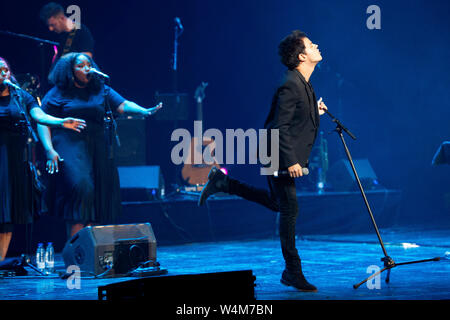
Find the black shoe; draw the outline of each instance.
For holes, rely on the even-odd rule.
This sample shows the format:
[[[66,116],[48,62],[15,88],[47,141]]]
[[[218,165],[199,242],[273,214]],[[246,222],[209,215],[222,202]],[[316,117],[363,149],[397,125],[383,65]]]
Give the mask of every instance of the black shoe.
[[[285,270],[284,269],[280,282],[283,284],[287,286],[291,286],[303,292],[317,292],[317,288],[313,285],[309,283],[301,273],[300,274],[296,274],[290,273]]]
[[[206,201],[208,197],[218,192],[228,192],[228,177],[220,170],[216,167],[212,167],[208,175],[208,181],[203,188],[198,201],[198,206],[203,205]]]

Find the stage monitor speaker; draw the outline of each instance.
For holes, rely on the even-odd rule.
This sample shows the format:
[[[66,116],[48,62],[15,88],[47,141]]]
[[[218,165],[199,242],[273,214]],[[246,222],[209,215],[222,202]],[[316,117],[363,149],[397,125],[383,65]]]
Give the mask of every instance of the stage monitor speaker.
[[[147,142],[146,135],[146,119],[137,117],[128,117],[126,118],[119,118],[116,120],[117,126],[117,131],[120,142],[120,146],[115,145],[114,152],[116,165],[121,166],[133,166],[146,165]]]
[[[163,102],[163,108],[154,114],[153,118],[157,120],[168,120],[172,121],[177,120],[189,120],[189,108],[188,110],[189,102],[189,95],[186,93],[163,93],[155,92],[155,103]]]
[[[246,302],[255,300],[255,277],[251,269],[241,271],[233,271],[213,273],[184,275],[149,277],[110,284],[105,286],[99,286],[98,291],[99,300],[118,301],[124,300],[129,301],[136,300],[151,301],[156,300],[174,303],[187,302],[219,302],[221,303],[235,301]]]
[[[354,191],[359,190],[353,171],[349,162],[347,159],[341,159],[330,167],[327,173],[327,181],[331,189],[335,191]],[[381,187],[378,182],[378,179],[372,167],[367,159],[359,159],[357,160],[353,160],[354,164],[362,185],[365,190],[379,189]]]
[[[110,276],[119,276],[127,274],[131,272],[141,265],[154,266],[158,266],[156,258],[156,240],[150,223],[143,223],[139,224],[110,225],[85,227],[73,236],[66,244],[63,250],[63,258],[66,268],[72,265],[78,266],[81,271],[94,275],[104,274]]]
[[[161,199],[165,197],[165,182],[161,170],[159,166],[122,166],[118,168],[120,182],[122,201],[145,201]]]

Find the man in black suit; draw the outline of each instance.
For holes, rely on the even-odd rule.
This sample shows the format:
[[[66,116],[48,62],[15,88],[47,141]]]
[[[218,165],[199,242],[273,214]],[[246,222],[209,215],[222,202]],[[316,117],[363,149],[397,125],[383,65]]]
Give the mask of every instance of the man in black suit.
[[[301,291],[317,291],[316,287],[308,282],[304,277],[301,266],[301,260],[295,245],[295,227],[299,209],[296,192],[295,179],[303,175],[302,169],[308,166],[308,159],[318,132],[319,116],[325,113],[327,109],[321,98],[318,102],[309,80],[315,66],[323,59],[317,46],[303,32],[296,30],[282,40],[278,47],[281,61],[288,69],[284,82],[275,92],[269,114],[265,122],[265,128],[271,130],[279,130],[279,171],[287,171],[285,176],[268,176],[269,191],[252,186],[224,174],[214,166],[208,176],[208,181],[203,189],[199,199],[199,205],[204,204],[207,198],[214,193],[221,192],[237,195],[248,200],[259,203],[276,212],[280,212],[279,230],[282,252],[285,262],[285,269],[282,274],[281,281],[284,285],[292,286]]]

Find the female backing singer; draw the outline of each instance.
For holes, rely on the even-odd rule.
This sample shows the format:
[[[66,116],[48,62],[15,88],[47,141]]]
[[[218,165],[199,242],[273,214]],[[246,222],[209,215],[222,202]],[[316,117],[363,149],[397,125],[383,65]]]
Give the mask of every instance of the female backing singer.
[[[29,125],[32,120],[44,125],[61,128],[61,130],[70,129],[76,134],[86,127],[85,121],[68,117],[63,119],[47,115],[39,106],[36,100],[28,93],[20,88],[17,84],[7,61],[0,57],[0,262],[6,257],[15,224],[27,224],[32,222],[33,215],[32,182],[32,176],[30,171],[27,146],[30,132]]]
[[[102,74],[91,57],[83,53],[69,53],[60,58],[49,76],[49,80],[55,86],[44,96],[42,109],[50,115],[61,117],[81,117],[87,121],[87,128],[80,135],[58,129],[51,129],[46,126],[38,125],[38,132],[47,155],[47,171],[53,176],[49,184],[50,196],[48,203],[49,211],[62,216],[66,222],[68,236],[71,237],[86,225],[112,223],[121,213],[120,187],[118,173],[111,150],[112,143],[111,134],[108,130],[115,129],[111,125],[109,112],[130,113],[147,116],[153,114],[161,108],[162,104],[152,108],[145,108],[125,99],[113,89],[105,84],[101,77]]]

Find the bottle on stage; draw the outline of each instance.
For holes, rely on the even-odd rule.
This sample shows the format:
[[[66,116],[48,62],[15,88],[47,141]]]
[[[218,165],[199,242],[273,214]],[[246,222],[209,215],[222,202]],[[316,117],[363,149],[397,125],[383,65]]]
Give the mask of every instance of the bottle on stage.
[[[36,266],[39,271],[44,272],[45,268],[45,251],[43,243],[39,243],[38,246],[36,253]]]
[[[45,254],[45,273],[48,274],[52,274],[54,271],[54,258],[55,254],[53,244],[52,246],[52,242],[49,242],[46,249]]]

